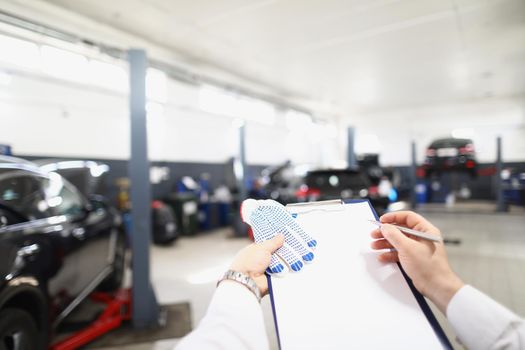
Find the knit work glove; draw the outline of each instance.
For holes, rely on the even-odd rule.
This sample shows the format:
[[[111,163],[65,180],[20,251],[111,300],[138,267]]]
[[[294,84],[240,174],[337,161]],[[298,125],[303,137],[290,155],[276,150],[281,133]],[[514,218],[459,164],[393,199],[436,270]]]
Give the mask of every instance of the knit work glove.
[[[272,254],[271,261],[267,272],[271,274],[277,274],[284,273],[288,268],[296,272],[301,270],[305,263],[311,262],[314,258],[313,250],[317,243],[295,220],[283,205],[273,200],[261,200],[247,199],[242,203],[241,210],[241,216],[244,222],[252,227],[255,242],[258,243],[272,238],[279,233],[284,235],[285,241],[282,247]]]

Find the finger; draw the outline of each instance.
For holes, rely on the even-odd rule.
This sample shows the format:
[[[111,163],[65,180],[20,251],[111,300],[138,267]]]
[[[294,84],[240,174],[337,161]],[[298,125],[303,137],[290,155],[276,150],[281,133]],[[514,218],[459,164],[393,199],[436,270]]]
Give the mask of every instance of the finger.
[[[291,270],[296,271],[296,272],[301,270],[302,269],[304,265],[301,260],[302,260],[291,248],[287,243],[284,243],[282,247],[279,248],[276,252],[277,255],[289,266]]]
[[[400,225],[410,225],[410,224],[414,225],[421,221],[427,221],[423,217],[416,213],[411,211],[400,211],[394,212],[387,213],[380,217],[380,221],[383,223],[396,223]],[[411,227],[413,226],[408,226]]]
[[[399,262],[399,257],[397,252],[385,252],[387,253],[383,253],[378,256],[378,260],[382,262],[388,263]]]
[[[416,219],[419,215],[411,211],[396,211],[398,212],[393,212],[387,213],[381,216],[380,218],[380,222],[387,223],[408,224],[408,221]]]
[[[251,216],[256,208],[258,207],[258,204],[256,200],[250,198],[245,200],[241,203],[240,212],[241,220],[246,223],[251,225]]]
[[[281,234],[277,234],[276,236],[268,240],[258,243],[264,250],[270,253],[274,252],[283,245],[284,241],[284,236]]]
[[[384,238],[382,233],[381,232],[379,228],[378,228],[374,230],[370,233],[371,237],[375,239],[379,239]]]
[[[294,231],[290,227],[286,226],[285,227],[281,226],[278,217],[283,214],[281,213],[275,216],[277,222],[272,221],[267,218],[269,224],[274,232],[278,232],[280,231],[284,233],[285,237],[286,244],[290,246],[298,255],[300,255],[305,262],[310,262],[314,259],[314,255],[310,248],[307,245],[305,241],[299,239]]]
[[[308,247],[313,248],[317,246],[317,241],[310,236],[304,230],[293,218],[290,218],[289,224],[292,229],[299,234],[300,237],[305,241],[308,246]]]
[[[310,236],[296,221],[283,205],[273,200],[263,200],[263,205],[266,211],[267,211],[267,215],[271,215],[272,221],[277,227],[289,227],[293,234],[302,240],[305,245],[309,248],[313,248],[317,245],[317,241]]]
[[[266,271],[271,274],[275,274],[273,275],[280,274],[286,272],[286,268],[285,267],[281,262],[279,258],[274,254],[271,257],[270,264]]]
[[[379,220],[384,223],[394,223],[400,225],[405,226],[409,228],[426,231],[430,229],[438,230],[430,222],[420,215],[414,212],[410,211],[401,211],[397,212],[393,212],[385,214]]]
[[[270,226],[269,222],[260,211],[261,210],[257,210],[252,213],[251,218],[251,226],[253,230],[255,242],[259,243],[268,240],[272,239],[278,231],[274,231],[272,227]]]
[[[394,248],[392,244],[385,239],[379,239],[381,240],[373,241],[371,244],[372,249],[377,250],[388,249],[392,249]]]
[[[380,229],[385,239],[387,239],[389,243],[393,245],[393,247],[400,251],[408,251],[413,248],[416,243],[415,241],[405,235],[398,229],[393,226],[388,224],[383,224]]]

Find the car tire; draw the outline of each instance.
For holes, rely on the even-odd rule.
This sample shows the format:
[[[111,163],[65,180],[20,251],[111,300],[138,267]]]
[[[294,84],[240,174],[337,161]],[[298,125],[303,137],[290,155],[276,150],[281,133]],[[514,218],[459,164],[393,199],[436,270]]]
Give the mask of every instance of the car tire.
[[[122,231],[117,234],[117,238],[115,248],[115,254],[113,262],[113,270],[100,285],[98,288],[99,291],[109,292],[114,291],[120,288],[122,284],[124,276],[125,271],[126,257],[126,242],[125,235]]]
[[[33,318],[27,311],[17,308],[6,308],[0,312],[0,350],[24,350],[45,349],[42,345],[37,340],[42,338],[38,330],[36,322]]]

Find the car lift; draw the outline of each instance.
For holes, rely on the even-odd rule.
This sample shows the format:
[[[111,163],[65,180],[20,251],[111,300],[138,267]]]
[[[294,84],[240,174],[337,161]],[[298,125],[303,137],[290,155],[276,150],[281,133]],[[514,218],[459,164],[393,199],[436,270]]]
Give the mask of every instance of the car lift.
[[[114,294],[110,293],[95,292],[90,295],[90,299],[95,302],[107,304],[104,310],[95,321],[91,322],[89,326],[58,342],[50,346],[49,350],[73,350],[82,346],[120,326],[125,321],[131,320],[132,315],[131,310],[131,289],[121,289]]]

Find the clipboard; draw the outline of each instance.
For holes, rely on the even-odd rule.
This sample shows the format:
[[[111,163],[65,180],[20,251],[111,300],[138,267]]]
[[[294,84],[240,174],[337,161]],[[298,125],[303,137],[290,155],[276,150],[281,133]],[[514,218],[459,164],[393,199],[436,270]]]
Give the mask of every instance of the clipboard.
[[[287,208],[303,227],[310,232],[318,242],[315,259],[311,265],[307,264],[300,273],[289,273],[282,277],[267,277],[272,310],[279,348],[283,350],[296,349],[363,349],[367,348],[410,349],[453,349],[451,344],[423,296],[418,292],[400,264],[382,264],[377,261],[376,254],[369,247],[371,240],[369,233],[373,228],[371,224],[367,231],[364,224],[359,228],[368,232],[347,233],[357,235],[356,246],[362,245],[348,253],[353,256],[341,256],[342,267],[334,273],[338,276],[349,275],[347,280],[326,280],[322,268],[334,265],[333,254],[344,252],[343,246],[333,243],[341,237],[323,236],[318,224],[311,223],[327,220],[327,226],[344,222],[347,215],[353,214],[370,217],[349,217],[348,224],[379,218],[368,200],[343,201],[337,200],[288,205]],[[340,288],[348,287],[351,278],[355,289],[349,289],[347,294],[342,294]],[[332,305],[334,309],[326,310],[322,309],[322,304]],[[374,311],[367,314],[367,303]],[[345,236],[345,245],[353,239]],[[364,246],[364,240],[368,242],[368,254]],[[384,307],[378,313],[377,302]],[[343,229],[339,228],[340,232],[333,235],[345,234]],[[353,268],[343,265],[355,263]],[[368,293],[373,300],[367,300]],[[326,286],[319,286],[323,282]]]

